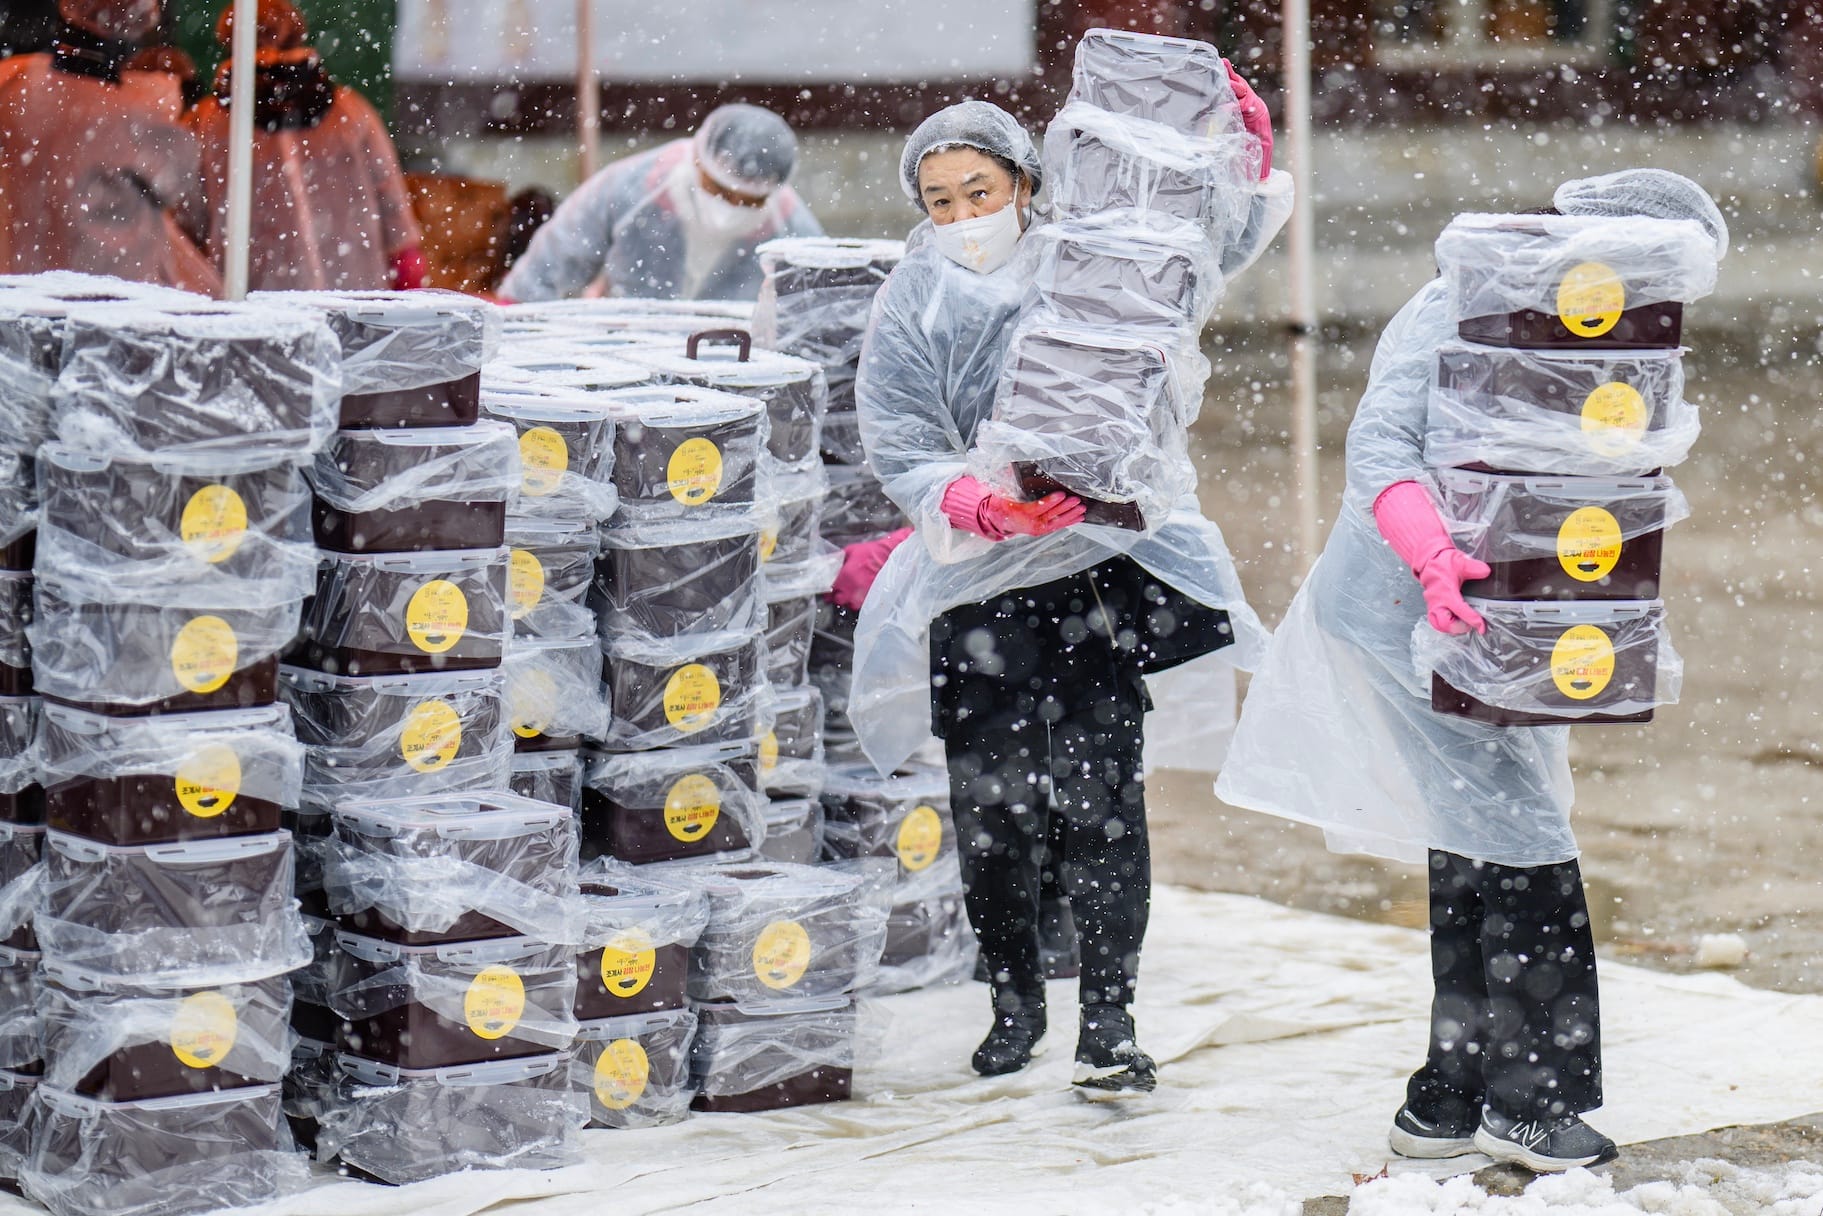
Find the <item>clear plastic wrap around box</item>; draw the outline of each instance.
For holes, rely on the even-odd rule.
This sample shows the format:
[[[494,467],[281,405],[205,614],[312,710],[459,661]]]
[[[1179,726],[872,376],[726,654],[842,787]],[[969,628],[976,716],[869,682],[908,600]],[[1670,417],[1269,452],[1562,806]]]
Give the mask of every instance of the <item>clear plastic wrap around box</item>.
[[[343,932],[336,935],[336,956],[330,971],[329,1006],[340,1020],[339,1046],[357,1055],[406,1068],[439,1068],[565,1049],[576,1035],[577,1023],[572,1014],[577,982],[573,948],[516,937],[473,942],[409,946]]]
[[[347,1055],[337,1057],[342,1078],[333,1107],[321,1115],[316,1152],[321,1160],[339,1159],[346,1166],[388,1183],[403,1185],[466,1170],[555,1169],[581,1162],[580,1130],[588,1120],[587,1098],[571,1088],[568,1052],[432,1070],[406,1070]]]
[[[1240,108],[1219,50],[1205,42],[1102,28],[1089,30],[1076,45],[1073,70],[1073,86],[1068,100],[1155,122],[1197,138],[1244,132]]]
[[[1681,349],[1582,352],[1522,350],[1453,342],[1441,346],[1429,400],[1424,459],[1434,466],[1481,464],[1495,468],[1578,476],[1628,476],[1682,463],[1700,432],[1697,408],[1685,399]]]
[[[851,1098],[853,1073],[864,1054],[856,1005],[852,996],[840,995],[822,998],[697,1006],[698,1026],[692,1049],[692,1083],[699,1093],[694,1108],[711,1111],[756,1111]]]
[[[692,958],[690,992],[699,1001],[761,1002],[847,993],[867,985],[877,970],[883,945],[893,877],[892,864],[871,860],[823,866],[798,866],[780,863],[740,863],[706,869],[701,878],[710,900],[710,920]]]
[[[10,694],[32,693],[33,651],[30,640],[31,627],[36,617],[35,600],[36,580],[30,572],[0,571],[0,670],[6,692]]]
[[[1414,658],[1421,678],[1440,677],[1449,687],[1494,710],[1571,722],[1590,717],[1626,717],[1678,702],[1684,665],[1668,639],[1662,601],[1632,602],[1542,603],[1471,599],[1470,604],[1487,622],[1487,634],[1444,635],[1422,622],[1414,634]]]
[[[699,344],[693,357],[685,350],[647,349],[629,353],[628,359],[653,369],[661,383],[691,385],[749,396],[764,403],[769,421],[767,449],[776,470],[807,472],[819,467],[820,438],[828,401],[827,379],[821,364],[790,355],[750,347],[751,337],[744,331],[731,331],[741,335],[743,346]]]
[[[514,510],[518,513],[552,519],[602,521],[615,514],[620,497],[613,478],[614,450],[614,411],[601,394],[571,392],[533,380],[530,384],[493,386],[484,393],[481,407],[490,418],[511,424],[518,438],[520,477]]]
[[[688,1005],[689,957],[708,920],[708,900],[687,867],[631,866],[600,857],[583,868],[581,891],[588,910],[588,927],[576,957],[578,977],[575,1013],[585,1021],[684,1008]]]
[[[650,347],[672,345],[676,339],[669,335],[590,334],[580,331],[509,344],[484,371],[484,386],[500,392],[541,394],[553,391],[584,400],[598,393],[655,383],[655,373],[648,367],[630,360],[627,356]]]
[[[0,294],[0,449],[17,456],[30,457],[39,446],[53,438],[56,426],[51,400],[61,362],[64,321],[69,306],[26,291],[10,291]]]
[[[762,538],[756,518],[676,520],[624,524],[603,529],[592,602],[597,613],[601,637],[659,646],[686,644],[715,649],[751,636],[765,626],[761,578]]]
[[[512,748],[504,708],[504,675],[496,670],[353,678],[284,666],[280,671],[279,690],[291,709],[297,736],[307,747],[304,774],[304,802],[326,810],[344,799],[379,800],[460,790],[498,789],[507,782]]]
[[[909,526],[911,522],[885,492],[883,485],[868,465],[826,467],[829,486],[819,524],[822,536],[836,546],[843,546],[864,540],[871,540]]]
[[[335,1051],[333,1043],[301,1037],[295,1047],[291,1064],[282,1084],[282,1109],[300,1145],[313,1151],[319,1119],[333,1105],[339,1074],[335,1064]]]
[[[662,644],[626,638],[607,639],[603,646],[613,719],[607,742],[626,750],[723,743],[754,738],[769,728],[772,694],[765,677],[764,640],[758,636],[712,647],[696,639],[682,638]]]
[[[771,600],[767,603],[767,625],[765,635],[768,679],[776,690],[801,686],[808,682],[808,668],[817,610],[817,595]]]
[[[19,1190],[18,1179],[30,1150],[31,1127],[36,1118],[36,1090],[40,1078],[30,1073],[0,1067],[0,1189]]]
[[[337,425],[342,387],[340,347],[324,318],[310,311],[265,305],[223,305],[180,312],[154,310],[140,304],[104,304],[71,309],[66,322],[62,365],[53,397],[59,437],[73,448],[102,455],[211,450],[304,454],[320,448]]]
[[[766,861],[803,865],[815,864],[821,860],[825,841],[826,821],[821,802],[815,797],[769,798],[763,813],[765,822],[765,836],[757,856]]]
[[[507,603],[510,554],[503,548],[367,554],[325,553],[315,596],[308,603],[299,626],[299,646],[292,652],[313,668],[352,675],[393,675],[496,667],[500,664],[511,629]]]
[[[428,503],[466,504],[513,501],[522,483],[518,434],[509,423],[490,419],[471,426],[337,431],[318,454],[306,475],[315,496],[341,513],[358,514],[413,509]]]
[[[564,638],[595,635],[597,614],[588,601],[600,546],[594,526],[583,522],[514,517],[507,520],[506,541],[509,551],[509,610],[516,637]]]
[[[510,641],[503,665],[507,722],[519,750],[561,749],[575,747],[583,738],[602,739],[609,733],[610,715],[598,644],[593,636],[576,639],[520,638]]]
[[[499,307],[463,293],[431,289],[406,292],[381,291],[255,292],[250,301],[314,308],[324,313],[341,349],[342,392],[352,395],[384,392],[440,384],[477,374],[493,355],[500,340]]]
[[[326,880],[330,908],[347,928],[364,934],[426,944],[476,938],[521,935],[552,943],[576,942],[581,930],[581,908],[576,895],[577,847],[573,818],[567,808],[489,791],[342,804],[335,811],[335,843],[330,852]]]
[[[903,902],[903,892],[913,883],[941,876],[948,885],[954,885],[958,872],[956,836],[950,810],[950,783],[947,771],[936,769],[905,769],[883,778],[869,764],[832,764],[829,768],[821,797],[827,817],[824,838],[826,855],[836,859],[876,857],[896,860],[895,900]]]
[[[1215,254],[1203,232],[1193,223],[1143,212],[1113,212],[1041,226],[1032,232],[1029,251],[1020,251],[1032,263],[1033,279],[1028,311],[1040,311],[1048,323],[1086,327],[1139,327],[1171,331],[1193,342],[1213,313],[1225,286]]]
[[[294,735],[289,711],[282,706],[133,718],[98,715],[51,703],[44,707],[39,750],[47,801],[47,821],[51,828],[110,844],[145,844],[277,830],[282,809],[297,806],[302,786],[305,750]]]
[[[889,915],[886,944],[879,973],[868,992],[878,994],[902,992],[965,981],[973,976],[979,945],[967,916],[962,886],[952,875],[948,888],[920,894],[919,898],[896,903]]]
[[[626,389],[604,395],[613,401],[615,413],[613,477],[619,496],[618,517],[628,520],[693,519],[752,515],[757,501],[761,452],[766,442],[767,419],[763,404],[746,396],[680,385]]]
[[[310,1177],[305,1157],[296,1151],[282,1108],[280,1087],[276,1084],[124,1103],[96,1101],[41,1085],[30,1153],[19,1175],[26,1193],[56,1216],[180,1216],[262,1204],[302,1189]]]
[[[33,925],[43,951],[61,961],[104,976],[148,984],[205,985],[230,982],[295,969],[310,961],[311,949],[293,894],[293,846],[290,832],[163,845],[107,846],[52,831],[46,836],[41,897]]]
[[[839,552],[822,540],[822,519],[829,492],[828,481],[821,467],[814,473],[780,475],[769,480],[760,506],[761,556],[770,594],[816,594],[826,590],[839,570],[839,559],[832,570],[830,556]]]
[[[50,960],[46,960],[38,1004],[44,1027],[44,1083],[61,1091],[112,1101],[130,1101],[280,1082],[288,1069],[296,1036],[291,1029],[292,987],[283,974],[220,985],[131,986]]]
[[[269,602],[309,595],[317,559],[310,532],[309,495],[296,462],[289,458],[227,451],[148,456],[98,456],[55,443],[44,446],[35,464],[42,512],[35,558],[38,571],[99,598],[126,586],[149,590],[175,583],[209,588],[226,603]]]
[[[40,952],[0,947],[0,1070],[29,1069],[35,1070],[43,1055],[42,1020],[37,1007],[41,956]]]
[[[822,692],[814,685],[780,690],[775,696],[773,726],[761,740],[759,755],[759,771],[764,791],[776,797],[818,798],[824,786],[827,773],[824,755],[825,704]]]
[[[823,444],[828,453],[833,432],[841,434],[841,427],[830,428],[829,418],[854,413],[854,382],[862,344],[876,292],[905,254],[903,241],[834,238],[785,238],[762,243],[757,252],[765,275],[754,311],[751,330],[756,344],[821,364],[827,381],[828,403]],[[857,443],[854,450],[836,453],[847,463],[860,461]]]
[[[92,597],[46,576],[36,581],[34,621],[30,629],[35,691],[69,702],[122,709],[168,703],[170,708],[212,708],[271,701],[259,671],[297,634],[301,603],[295,599],[260,604],[241,597],[230,606],[211,606],[196,602],[209,597],[182,583],[145,594],[143,599]]]
[[[584,1022],[577,1036],[570,1072],[574,1086],[590,1100],[591,1126],[615,1129],[657,1127],[686,1119],[695,1092],[691,1085],[690,1050],[697,1024],[696,1013],[686,1008]]]
[[[547,802],[570,808],[574,812],[580,811],[584,764],[580,750],[568,749],[548,752],[515,752],[512,756],[509,786],[516,795],[536,801]]]
[[[581,819],[582,851],[587,858],[609,858],[632,864],[721,856],[744,856],[763,839],[762,799],[758,787],[757,748],[750,740],[710,746],[673,747],[643,751],[591,752],[587,758]]]
[[[25,542],[37,525],[39,514],[34,456],[0,450],[0,560],[5,560],[11,565],[25,565]]]
[[[1465,214],[1449,222],[1435,243],[1436,260],[1448,288],[1452,316],[1459,321],[1529,312],[1562,319],[1566,338],[1596,339],[1612,333],[1623,312],[1654,305],[1690,303],[1714,290],[1719,265],[1714,240],[1697,221],[1627,217]],[[1677,333],[1666,333],[1667,341],[1649,345],[1676,345]]]
[[[1072,219],[1106,211],[1128,209],[1157,212],[1195,224],[1208,233],[1217,248],[1234,244],[1246,228],[1260,176],[1261,145],[1251,135],[1239,134],[1193,139],[1159,126],[1079,103],[1065,105],[1048,127],[1044,142],[1045,184],[1052,205],[1060,217]]]
[[[13,949],[35,951],[39,945],[33,930],[33,921],[41,902],[46,880],[46,870],[43,859],[46,830],[41,826],[0,823],[0,944]]]
[[[821,692],[825,705],[827,719],[840,719],[845,722],[853,675],[857,613],[821,598],[817,605],[818,613],[811,653],[810,681]]]

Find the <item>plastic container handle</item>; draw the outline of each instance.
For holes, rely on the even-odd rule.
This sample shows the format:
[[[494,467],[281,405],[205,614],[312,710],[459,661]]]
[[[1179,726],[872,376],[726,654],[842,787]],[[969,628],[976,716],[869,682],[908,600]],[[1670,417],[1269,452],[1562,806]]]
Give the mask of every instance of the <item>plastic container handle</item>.
[[[686,357],[693,361],[697,359],[700,345],[705,341],[716,343],[734,343],[738,345],[738,362],[745,363],[750,361],[752,346],[752,337],[749,331],[736,328],[699,331],[688,338],[686,348]]]

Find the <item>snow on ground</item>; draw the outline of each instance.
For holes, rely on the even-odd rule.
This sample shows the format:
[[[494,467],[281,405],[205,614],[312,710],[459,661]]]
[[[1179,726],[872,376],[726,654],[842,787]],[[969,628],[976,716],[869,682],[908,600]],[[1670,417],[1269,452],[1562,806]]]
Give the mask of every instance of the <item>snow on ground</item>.
[[[1162,1063],[1159,1092],[1124,1104],[1087,1104],[1068,1090],[1075,1012],[1070,983],[1053,984],[1050,1049],[1023,1075],[975,1078],[966,1059],[985,1028],[986,993],[976,984],[884,999],[883,1052],[861,1076],[861,1101],[761,1115],[700,1117],[652,1132],[589,1132],[586,1165],[555,1173],[476,1173],[393,1190],[324,1176],[312,1190],[260,1210],[263,1216],[467,1216],[509,1202],[512,1216],[614,1216],[680,1211],[765,1216],[833,1211],[1087,1214],[1145,1212],[1207,1216],[1296,1216],[1302,1197],[1348,1193],[1390,1164],[1384,1133],[1425,1046],[1430,971],[1422,933],[1283,908],[1254,898],[1157,890],[1137,1014],[1142,1042]],[[1675,976],[1603,964],[1608,1106],[1591,1120],[1624,1144],[1823,1111],[1823,997],[1753,991],[1722,975]],[[1685,1184],[1652,1184],[1619,1197],[1596,1175],[1537,1184],[1519,1200],[1481,1197],[1466,1179],[1432,1180],[1488,1164],[1474,1156],[1435,1166],[1390,1162],[1395,1176],[1360,1188],[1354,1210],[1373,1215],[1467,1211],[1511,1216],[1550,1211],[1718,1216],[1749,1212],[1822,1216],[1823,1170],[1806,1166],[1769,1176],[1710,1163]],[[9,1201],[0,1216],[27,1210]]]

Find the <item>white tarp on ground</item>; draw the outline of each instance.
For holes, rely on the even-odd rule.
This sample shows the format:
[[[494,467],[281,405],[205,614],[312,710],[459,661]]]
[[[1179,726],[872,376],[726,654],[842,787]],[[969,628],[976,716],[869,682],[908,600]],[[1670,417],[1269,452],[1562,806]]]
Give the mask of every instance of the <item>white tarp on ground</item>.
[[[334,1180],[258,1212],[270,1216],[465,1216],[511,1202],[511,1216],[625,1216],[681,1210],[761,1216],[828,1211],[1066,1213],[1160,1211],[1296,1213],[1295,1197],[1348,1193],[1354,1175],[1377,1174],[1388,1162],[1384,1133],[1425,1045],[1430,970],[1423,934],[1286,909],[1249,897],[1157,891],[1137,1013],[1142,1041],[1162,1064],[1158,1093],[1119,1104],[1088,1104],[1067,1091],[1075,1016],[1071,983],[1052,984],[1053,1030],[1046,1053],[1026,1074],[990,1080],[973,1077],[966,1059],[984,1029],[985,991],[973,984],[880,1001],[891,1018],[881,1062],[864,1073],[862,1101],[765,1115],[701,1117],[658,1131],[588,1133],[589,1164],[556,1173],[469,1174],[398,1189]],[[1602,975],[1608,1106],[1591,1120],[1624,1144],[1823,1111],[1823,998],[1754,991],[1720,975],[1672,976],[1606,963]],[[1458,1172],[1488,1164],[1473,1156],[1449,1165]],[[14,1200],[0,1205],[0,1215],[28,1210]]]

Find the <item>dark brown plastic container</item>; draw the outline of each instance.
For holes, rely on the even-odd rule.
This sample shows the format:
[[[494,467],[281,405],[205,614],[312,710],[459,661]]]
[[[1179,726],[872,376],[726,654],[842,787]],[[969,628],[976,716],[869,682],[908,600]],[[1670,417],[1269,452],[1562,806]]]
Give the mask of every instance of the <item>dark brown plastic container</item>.
[[[1566,670],[1560,679],[1552,673],[1553,640],[1561,637],[1571,625],[1588,625],[1613,638],[1624,620],[1662,621],[1663,605],[1655,601],[1648,604],[1589,605],[1593,610],[1611,606],[1617,617],[1610,623],[1579,617],[1528,619],[1519,645],[1508,641],[1504,629],[1493,629],[1476,645],[1494,648],[1496,661],[1503,662],[1516,680],[1551,686],[1537,695],[1537,706],[1527,711],[1492,706],[1448,684],[1440,673],[1432,673],[1431,708],[1437,712],[1500,726],[1514,727],[1577,724],[1638,724],[1653,721],[1654,709],[1616,711],[1604,707],[1650,700],[1658,687],[1657,647],[1646,645],[1624,645],[1611,649],[1608,660],[1611,670],[1606,683],[1590,697],[1572,697],[1561,691],[1567,683],[1574,687],[1583,678],[1578,671]]]
[[[766,831],[758,856],[769,861],[808,865],[821,861],[826,828],[824,811],[819,800],[807,797],[786,799],[771,798],[764,813]]]
[[[895,906],[888,917],[886,940],[881,961],[882,968],[905,966],[942,952],[954,937],[968,929],[962,895],[960,891],[921,901]]]
[[[622,390],[609,395],[617,401],[613,474],[623,517],[630,519],[681,518],[702,515],[749,513],[754,505],[763,407],[751,398],[681,386]]]
[[[318,546],[344,554],[495,548],[503,543],[507,502],[517,487],[512,474],[518,443],[510,425],[491,421],[477,426],[396,431],[351,430],[338,432],[320,454],[310,477],[317,494],[312,518]]]
[[[1071,494],[1084,504],[1084,522],[1134,531],[1144,531],[1146,526],[1143,514],[1136,503],[1104,501],[1076,493],[1048,474],[1036,462],[1014,462],[1013,469],[1022,499],[1036,501],[1058,491]]]
[[[599,548],[593,526],[582,522],[516,517],[509,520],[506,533],[510,556],[508,607],[516,637],[575,637],[593,633],[597,625],[590,599]]]
[[[1529,421],[1503,405],[1507,401],[1522,403],[1526,408],[1561,413],[1578,423],[1606,397],[1616,394],[1632,399],[1613,385],[1632,390],[1644,412],[1640,422],[1647,434],[1664,431],[1683,384],[1680,354],[1675,350],[1626,350],[1551,356],[1528,356],[1506,349],[1450,344],[1438,350],[1438,389],[1459,399],[1461,405],[1485,410],[1490,419],[1506,426]],[[1624,453],[1624,432],[1598,430],[1584,433],[1590,446],[1609,441]],[[1548,358],[1548,366],[1541,371],[1538,360]]]
[[[589,942],[577,954],[577,989],[574,1013],[582,1021],[686,1008],[690,954],[707,920],[707,901],[701,893],[687,887],[617,876],[584,880],[580,890],[589,910]]]
[[[32,1100],[39,1082],[38,1075],[18,1070],[0,1069],[0,1190],[22,1196],[23,1192],[16,1174],[16,1164],[29,1156]]]
[[[793,1002],[774,1007],[710,1003],[697,1004],[698,1030],[692,1046],[692,1077],[698,1092],[691,1109],[708,1113],[748,1113],[847,1100],[852,1096],[856,1012],[851,998],[815,1002]],[[831,1062],[801,1066],[822,1056]]]
[[[798,687],[807,683],[817,611],[817,596],[768,602],[766,635],[768,679],[775,689]]]
[[[1566,323],[1560,316],[1530,310],[1461,319],[1457,328],[1461,339],[1494,346],[1540,349],[1617,349],[1675,348],[1681,345],[1682,303],[1660,302],[1624,310],[1615,326],[1598,336],[1585,336],[1585,331]]]
[[[816,476],[778,477],[774,483],[775,497],[762,514],[761,559],[770,572],[801,567],[816,555],[828,491],[822,480]]]
[[[0,824],[0,891],[22,880],[28,871],[42,859],[47,831],[41,826],[17,824]],[[38,949],[38,942],[29,918],[0,941],[0,947],[17,951],[34,951]]]
[[[661,350],[635,353],[631,358],[656,370],[662,383],[688,385],[752,397],[765,405],[769,420],[768,450],[779,465],[796,468],[815,460],[823,415],[827,409],[828,389],[822,368],[814,362],[775,352],[753,350],[752,335],[742,328],[718,328],[691,335],[681,351]]]
[[[750,519],[655,522],[604,529],[591,600],[597,612],[602,636],[673,638],[727,632],[750,633],[759,625],[761,540],[757,523]]]
[[[42,1073],[43,1039],[43,1021],[37,1010],[40,985],[42,954],[38,951],[0,947],[0,1070],[28,1071],[34,1074]]]
[[[473,424],[479,417],[481,374],[477,371],[467,376],[437,384],[408,388],[343,395],[338,425],[344,428],[410,428],[455,427]]]
[[[508,620],[506,610],[508,558],[504,548],[395,554],[329,555],[321,573],[316,596],[306,605],[295,655],[302,665],[342,676],[397,675],[497,667],[501,661]]]
[[[583,861],[604,857],[635,865],[738,853],[751,848],[760,830],[757,745],[744,743],[620,753],[588,752],[579,822],[581,855]]]
[[[939,866],[953,868],[958,847],[949,805],[950,784],[946,773],[939,770],[904,770],[881,779],[870,765],[832,765],[821,797],[827,819],[824,838],[825,852],[833,859],[888,856],[898,861],[898,878],[902,884]]]
[[[614,1129],[660,1126],[686,1118],[692,1098],[690,1050],[696,1027],[696,1015],[688,1006],[665,1011],[584,1021],[578,1035],[571,1075],[590,1098],[591,1126]]]
[[[29,572],[0,571],[0,697],[28,696],[33,692],[32,652],[26,632],[34,617],[34,578]]]
[[[548,752],[516,752],[513,757],[510,787],[516,795],[536,801],[547,802],[579,811],[582,786],[583,762],[581,751],[552,751]]]
[[[646,747],[675,744],[696,746],[751,739],[759,728],[759,700],[765,686],[762,642],[755,640],[719,651],[657,663],[611,646],[604,649],[604,679],[608,687],[613,718],[609,739],[619,746]]]

